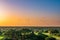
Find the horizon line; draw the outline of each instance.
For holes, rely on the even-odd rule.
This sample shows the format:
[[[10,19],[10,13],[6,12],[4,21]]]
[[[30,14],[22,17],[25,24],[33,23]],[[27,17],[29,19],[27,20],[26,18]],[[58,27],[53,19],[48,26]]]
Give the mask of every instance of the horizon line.
[[[60,25],[43,25],[45,26],[40,25],[34,26],[36,25],[21,25],[23,26],[17,25],[8,25],[10,26],[7,25],[5,26],[0,26],[1,27],[60,27]]]

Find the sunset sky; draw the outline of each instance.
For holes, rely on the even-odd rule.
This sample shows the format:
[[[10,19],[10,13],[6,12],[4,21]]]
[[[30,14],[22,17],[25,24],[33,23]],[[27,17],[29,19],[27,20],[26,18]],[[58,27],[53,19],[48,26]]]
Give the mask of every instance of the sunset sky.
[[[49,25],[57,26],[55,25],[59,26],[60,24],[60,0],[0,0],[0,26],[42,26],[46,25],[51,26]]]

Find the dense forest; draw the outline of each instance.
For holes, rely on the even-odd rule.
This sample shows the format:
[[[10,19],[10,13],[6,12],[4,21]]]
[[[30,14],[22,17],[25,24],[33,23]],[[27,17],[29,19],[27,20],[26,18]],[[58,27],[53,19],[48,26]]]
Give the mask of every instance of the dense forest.
[[[60,29],[59,31],[60,27],[59,29],[55,28],[49,28],[51,29],[45,28],[46,29],[42,28],[0,28],[0,40],[60,40]]]

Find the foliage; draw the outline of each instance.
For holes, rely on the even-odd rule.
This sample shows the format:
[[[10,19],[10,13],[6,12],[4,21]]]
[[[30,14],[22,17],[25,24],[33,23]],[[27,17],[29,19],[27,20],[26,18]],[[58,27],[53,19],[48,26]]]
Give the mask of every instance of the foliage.
[[[42,34],[45,32],[45,33],[49,33],[49,30],[45,30],[45,31],[44,30],[42,31],[42,30],[37,30],[37,33],[39,33],[36,35],[35,33],[36,33],[36,31],[34,30],[23,28],[24,29],[16,30],[16,29],[8,29],[8,30],[4,30],[4,31],[1,30],[0,32],[0,40],[57,40],[54,37],[49,37],[49,35]],[[58,30],[52,30],[50,31],[51,34],[56,34],[57,35],[60,36],[60,34]],[[44,31],[44,32],[43,31]]]
[[[56,34],[60,32],[57,30],[50,30],[51,35],[52,34]]]
[[[44,33],[48,33],[49,30],[44,30]]]
[[[44,40],[55,40],[57,39],[52,37],[48,37]]]

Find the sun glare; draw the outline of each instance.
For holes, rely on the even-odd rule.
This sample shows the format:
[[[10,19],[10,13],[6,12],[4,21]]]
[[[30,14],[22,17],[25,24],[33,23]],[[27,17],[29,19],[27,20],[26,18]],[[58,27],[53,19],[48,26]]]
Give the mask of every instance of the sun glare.
[[[0,21],[2,21],[6,19],[6,15],[4,11],[5,10],[0,9]]]
[[[1,13],[0,14],[0,21],[5,19],[5,15]]]

